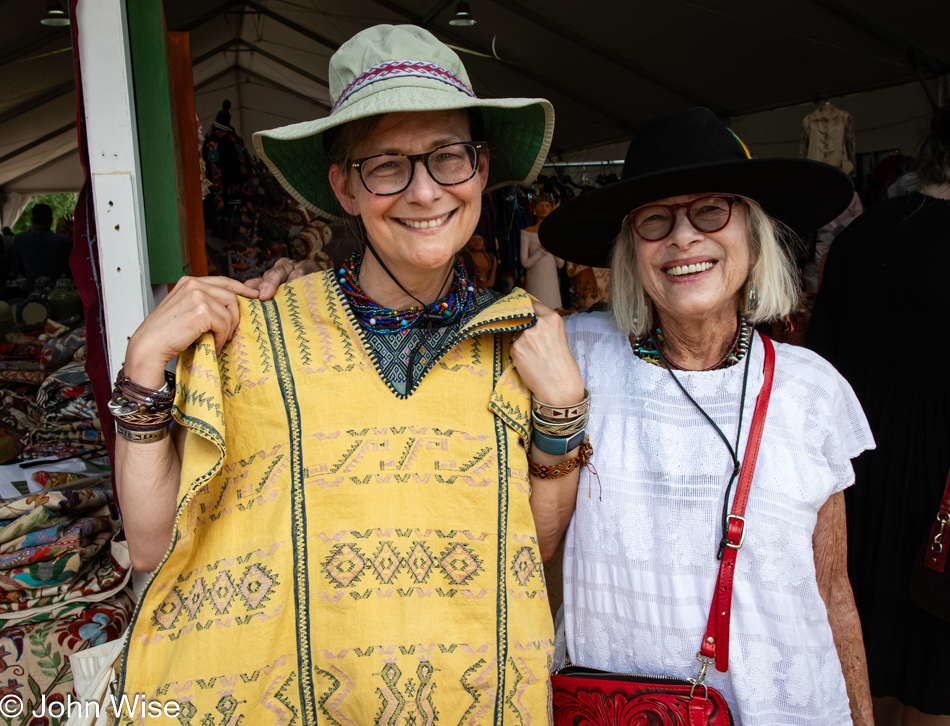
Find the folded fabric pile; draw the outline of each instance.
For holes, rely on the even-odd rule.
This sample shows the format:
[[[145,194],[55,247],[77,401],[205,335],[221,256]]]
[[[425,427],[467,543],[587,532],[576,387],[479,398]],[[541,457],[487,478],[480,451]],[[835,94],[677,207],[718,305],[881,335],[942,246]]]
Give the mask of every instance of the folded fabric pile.
[[[92,449],[101,448],[103,441],[97,411],[88,377],[84,371],[85,349],[85,326],[71,330],[50,321],[42,333],[35,336],[18,333],[8,334],[6,343],[0,343],[0,463],[11,460],[21,453],[24,459],[43,457],[66,457]]]
[[[113,503],[111,485],[107,480],[101,487],[42,492],[13,500],[0,500],[0,682],[0,696],[15,694],[25,703],[24,717],[43,703],[65,702],[72,689],[72,678],[67,655],[118,638],[129,623],[135,600],[128,585],[131,570],[126,543],[114,541],[121,528]],[[0,710],[0,724],[34,723],[31,719],[9,718]],[[48,484],[64,479],[59,474],[36,478]],[[54,726],[67,720],[51,717],[43,723]]]

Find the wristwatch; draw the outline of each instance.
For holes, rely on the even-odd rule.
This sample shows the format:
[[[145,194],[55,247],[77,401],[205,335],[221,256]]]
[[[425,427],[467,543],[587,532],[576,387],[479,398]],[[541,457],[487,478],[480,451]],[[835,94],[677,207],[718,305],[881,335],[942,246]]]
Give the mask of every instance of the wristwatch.
[[[545,453],[552,455],[563,456],[573,449],[581,445],[585,439],[586,435],[586,429],[585,429],[567,438],[555,438],[546,436],[540,433],[536,429],[533,433],[533,443],[540,450]]]

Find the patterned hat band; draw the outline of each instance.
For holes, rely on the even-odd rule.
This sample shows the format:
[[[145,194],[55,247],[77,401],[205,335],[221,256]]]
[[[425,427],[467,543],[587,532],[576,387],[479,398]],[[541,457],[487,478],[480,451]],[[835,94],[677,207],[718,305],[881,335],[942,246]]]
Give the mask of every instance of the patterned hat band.
[[[391,60],[376,65],[363,72],[345,87],[331,109],[331,114],[335,113],[350,97],[367,86],[379,81],[410,77],[428,78],[442,82],[451,86],[475,99],[475,93],[457,76],[445,68],[434,63],[423,61],[399,60]]]

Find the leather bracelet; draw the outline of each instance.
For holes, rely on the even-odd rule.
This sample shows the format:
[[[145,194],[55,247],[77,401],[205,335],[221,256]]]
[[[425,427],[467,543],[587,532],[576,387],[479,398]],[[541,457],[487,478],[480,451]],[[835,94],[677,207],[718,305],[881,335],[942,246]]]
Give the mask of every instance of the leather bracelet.
[[[164,426],[158,429],[150,430],[136,431],[117,424],[116,429],[117,435],[132,443],[152,443],[162,440],[168,436],[170,430],[170,426]]]
[[[126,377],[122,368],[117,375],[111,399],[108,405],[110,411],[115,418],[138,417],[143,424],[146,417],[170,411],[175,397],[175,377],[173,373],[165,371],[165,382],[161,389],[151,389],[135,383]]]
[[[538,418],[532,412],[533,426],[533,430],[549,438],[569,438],[586,429],[588,422],[588,415],[586,414],[572,421],[555,424],[550,423]]]
[[[529,459],[529,474],[541,479],[555,479],[563,477],[580,467],[586,465],[592,456],[593,450],[588,437],[585,437],[577,456],[564,462],[553,465],[544,465],[535,463]]]
[[[561,437],[557,438],[549,437],[535,430],[532,436],[533,443],[539,450],[550,455],[561,456],[565,454],[583,443],[586,439],[586,428],[582,430],[570,437],[565,438]]]
[[[555,406],[538,401],[532,394],[531,400],[532,412],[541,418],[553,422],[570,421],[578,418],[589,411],[591,395],[589,390],[585,386],[584,391],[584,398],[580,403],[567,406]]]

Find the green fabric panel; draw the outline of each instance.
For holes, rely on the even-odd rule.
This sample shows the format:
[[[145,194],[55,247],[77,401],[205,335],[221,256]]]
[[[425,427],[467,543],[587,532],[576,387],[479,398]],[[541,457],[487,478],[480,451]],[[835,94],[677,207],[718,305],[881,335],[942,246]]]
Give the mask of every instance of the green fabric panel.
[[[127,0],[127,10],[140,160],[141,164],[150,280],[152,284],[175,283],[183,275],[175,166],[176,162],[164,26],[161,0]]]

